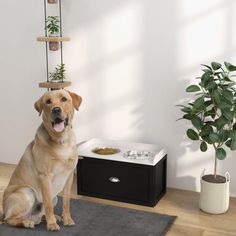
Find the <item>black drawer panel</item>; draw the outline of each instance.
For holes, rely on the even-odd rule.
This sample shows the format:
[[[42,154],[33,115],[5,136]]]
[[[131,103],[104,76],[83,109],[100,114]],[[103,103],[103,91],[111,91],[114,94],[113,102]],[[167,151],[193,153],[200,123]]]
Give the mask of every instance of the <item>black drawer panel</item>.
[[[142,165],[126,163],[114,161],[99,160],[92,158],[85,158],[79,161],[78,176],[79,174],[79,186],[80,192],[85,193],[92,194],[96,194],[109,197],[114,197],[123,198],[129,200],[134,200],[146,202],[149,200],[150,172],[150,167]],[[115,182],[112,182],[112,177]]]

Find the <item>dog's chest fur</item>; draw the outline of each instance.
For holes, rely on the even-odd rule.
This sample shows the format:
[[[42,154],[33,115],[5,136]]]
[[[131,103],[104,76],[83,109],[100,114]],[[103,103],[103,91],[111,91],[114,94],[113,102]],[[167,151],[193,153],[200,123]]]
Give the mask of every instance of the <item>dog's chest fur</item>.
[[[53,172],[52,185],[52,191],[54,196],[56,196],[63,189],[65,185],[67,180],[74,170],[77,163],[78,158],[75,152],[72,147],[69,147],[65,148],[59,148],[56,152],[56,158],[53,159],[53,163],[52,167],[53,169],[52,174]]]

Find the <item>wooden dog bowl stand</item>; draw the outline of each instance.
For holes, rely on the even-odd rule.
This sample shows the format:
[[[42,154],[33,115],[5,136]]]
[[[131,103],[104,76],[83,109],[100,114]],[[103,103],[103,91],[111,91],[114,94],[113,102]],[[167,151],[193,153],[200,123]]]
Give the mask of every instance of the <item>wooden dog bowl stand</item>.
[[[78,146],[79,160],[77,167],[77,188],[78,194],[83,195],[119,201],[149,206],[155,206],[157,203],[166,192],[167,157],[166,151],[158,146],[146,144],[128,143],[97,139],[93,139]],[[155,156],[149,160],[128,159],[123,156],[124,150],[135,149],[148,149],[155,150]],[[105,145],[120,149],[122,152],[111,155],[99,155],[91,151],[98,146],[103,146]]]

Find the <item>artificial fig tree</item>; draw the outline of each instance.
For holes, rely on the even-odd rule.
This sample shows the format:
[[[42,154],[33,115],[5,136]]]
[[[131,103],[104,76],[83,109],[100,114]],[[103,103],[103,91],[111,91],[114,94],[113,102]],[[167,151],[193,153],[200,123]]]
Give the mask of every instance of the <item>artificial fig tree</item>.
[[[194,99],[186,105],[178,105],[181,107],[181,111],[185,113],[181,119],[185,119],[191,121],[192,127],[187,130],[187,136],[192,140],[200,141],[200,150],[203,152],[207,151],[209,146],[213,146],[215,152],[214,171],[214,178],[218,178],[217,171],[217,160],[221,160],[225,159],[226,155],[225,149],[228,148],[233,152],[236,148],[236,93],[236,88],[235,83],[232,79],[235,75],[231,74],[236,70],[236,66],[235,66],[228,62],[224,62],[224,65],[217,62],[213,62],[209,65],[203,65],[203,73],[201,77],[196,78],[197,82],[194,84],[190,85],[186,88],[186,92],[195,94],[196,98]]]

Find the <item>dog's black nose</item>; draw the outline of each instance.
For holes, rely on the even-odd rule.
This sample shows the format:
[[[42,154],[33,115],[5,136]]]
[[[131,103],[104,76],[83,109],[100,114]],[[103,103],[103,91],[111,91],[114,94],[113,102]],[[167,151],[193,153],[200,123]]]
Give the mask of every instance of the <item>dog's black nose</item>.
[[[58,114],[61,113],[61,108],[57,107],[54,107],[52,110],[53,115],[54,114]]]

